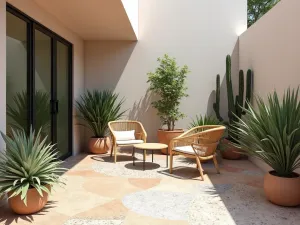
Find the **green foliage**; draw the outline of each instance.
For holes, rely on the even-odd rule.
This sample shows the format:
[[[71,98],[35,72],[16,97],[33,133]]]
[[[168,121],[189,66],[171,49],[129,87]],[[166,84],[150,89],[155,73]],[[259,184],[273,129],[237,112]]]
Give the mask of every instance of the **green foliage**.
[[[248,27],[249,27],[254,24],[257,20],[270,10],[271,8],[277,4],[280,0],[248,0]]]
[[[238,146],[244,150],[248,154],[256,157],[262,160],[272,167],[278,176],[286,177],[290,177],[293,175],[293,171],[300,167],[300,103],[298,97],[299,89],[290,91],[292,90],[289,89],[285,92],[282,100],[280,100],[276,92],[268,96],[268,100],[266,102],[261,98],[256,98],[257,107],[253,108],[250,104],[248,109],[244,109],[246,113],[242,118],[237,118],[238,120],[234,125],[233,131],[236,135],[236,139]]]
[[[243,106],[247,109],[247,104],[251,102],[252,92],[253,74],[250,68],[247,72],[246,87],[246,100],[243,105],[244,99],[244,72],[240,69],[239,76],[239,94],[234,98],[232,81],[231,76],[231,59],[230,55],[227,55],[226,60],[226,83],[227,89],[228,111],[228,117],[229,121],[224,123],[230,127],[233,123],[237,121],[237,118],[241,118],[244,113]],[[214,103],[213,107],[218,119],[223,122],[223,118],[220,115],[219,109],[220,99],[220,86],[219,75],[217,75],[216,98],[216,103]],[[229,129],[228,133],[229,139],[232,139],[234,135],[231,131],[233,129]]]
[[[46,185],[63,184],[58,175],[66,170],[60,167],[62,162],[57,159],[58,152],[54,147],[54,145],[46,144],[47,137],[42,140],[41,137],[41,130],[36,134],[31,129],[28,137],[24,130],[12,130],[12,138],[2,133],[1,134],[6,144],[6,150],[3,152],[0,151],[0,196],[5,193],[10,192],[9,198],[20,195],[26,206],[28,188],[35,188],[41,196],[43,196],[43,192],[50,193]]]
[[[205,116],[200,115],[196,115],[196,118],[192,120],[192,122],[190,124],[189,129],[190,129],[194,127],[208,125],[220,125],[223,123],[221,122],[217,119],[217,118],[213,116],[209,116],[205,115]]]
[[[148,81],[146,81],[150,83],[150,90],[159,96],[161,96],[159,100],[152,102],[152,106],[158,110],[158,114],[163,124],[163,125],[167,125],[168,130],[174,130],[175,122],[184,117],[185,115],[179,111],[180,100],[184,97],[188,96],[186,93],[187,88],[186,83],[186,75],[189,71],[187,66],[185,64],[181,69],[177,64],[175,58],[170,58],[166,53],[163,58],[158,58],[159,66],[154,73],[148,73]]]
[[[28,99],[27,92],[23,91],[24,92],[17,93],[13,98],[12,103],[7,103],[7,115],[11,120],[10,124],[9,122],[10,127],[16,130],[28,130]],[[49,134],[50,128],[50,102],[50,98],[48,93],[40,90],[36,91],[34,96],[35,110],[35,130],[41,130],[42,135],[45,136]]]
[[[118,100],[119,95],[107,90],[103,91],[98,91],[96,90],[92,92],[88,91],[82,96],[79,101],[76,101],[76,106],[79,112],[79,117],[84,123],[80,124],[88,128],[93,132],[94,136],[101,138],[107,136],[108,126],[108,122],[118,120],[123,116],[126,111],[121,111],[121,107],[124,102],[124,99]]]

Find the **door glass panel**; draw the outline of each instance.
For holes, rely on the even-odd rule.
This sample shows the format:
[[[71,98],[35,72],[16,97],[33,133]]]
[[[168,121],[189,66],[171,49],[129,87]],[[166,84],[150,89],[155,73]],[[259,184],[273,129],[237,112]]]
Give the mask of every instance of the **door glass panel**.
[[[22,129],[27,130],[28,126],[28,120],[27,81],[27,23],[14,15],[6,11],[6,30],[6,81],[7,79],[6,86],[7,117],[6,124],[7,122],[7,131],[8,135],[11,131],[11,128],[18,129]]]
[[[60,42],[57,42],[57,98],[59,107],[57,117],[57,147],[61,155],[66,155],[69,151],[69,147],[68,143],[69,137],[68,138],[69,132],[69,113],[68,109],[69,95],[68,78],[69,80],[69,66],[68,47]]]
[[[42,136],[44,137],[48,136],[48,141],[51,142],[51,114],[50,110],[51,88],[51,38],[38,30],[35,30],[35,75],[35,84],[34,107],[34,111],[35,127],[36,131],[41,130]]]

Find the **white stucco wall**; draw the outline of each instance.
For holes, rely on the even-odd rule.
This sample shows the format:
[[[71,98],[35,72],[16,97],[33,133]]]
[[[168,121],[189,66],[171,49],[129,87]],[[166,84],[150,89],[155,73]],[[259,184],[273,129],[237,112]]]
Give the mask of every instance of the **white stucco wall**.
[[[40,8],[34,1],[26,0],[8,0],[8,2],[23,12],[39,22],[48,28],[64,38],[73,44],[73,82],[74,98],[78,98],[84,89],[84,44],[83,40],[74,33],[62,26],[60,21],[59,21],[47,12]],[[5,101],[6,73],[5,67],[6,57],[5,51],[6,47],[6,31],[5,27],[6,19],[6,3],[4,0],[0,0],[0,18],[1,16],[0,25],[0,43],[1,47],[0,56],[0,82],[0,87],[1,93],[0,97],[1,102],[0,109],[0,129],[3,130],[5,129],[6,110],[5,109]],[[73,141],[74,139],[73,153],[76,154],[79,152],[82,147],[82,138],[84,130],[77,126],[76,125],[76,119],[74,116],[74,126]],[[75,115],[75,110],[73,114]]]
[[[5,132],[6,130],[6,94],[5,96],[6,90],[6,39],[6,1],[4,0],[0,0],[0,91],[1,89],[0,96],[0,131]],[[1,137],[0,140],[0,151],[3,150],[3,141]]]
[[[225,73],[225,58],[227,54],[234,54],[235,73],[238,68],[238,49],[237,44],[238,34],[246,27],[247,11],[246,0],[203,0],[199,1],[191,0],[139,0],[139,42],[85,41],[85,88],[90,89],[112,89],[124,96],[126,101],[123,109],[129,109],[127,116],[132,119],[138,119],[144,124],[149,135],[149,141],[156,141],[156,130],[161,126],[155,110],[150,105],[150,101],[145,95],[148,87],[147,80],[147,73],[154,70],[158,65],[156,59],[166,53],[175,58],[180,66],[187,64],[191,72],[188,76],[188,91],[189,97],[182,100],[181,109],[187,116],[176,124],[176,128],[187,128],[189,121],[197,114],[204,114],[212,112],[212,105],[214,98],[212,92],[215,88],[215,80],[218,72],[221,76],[222,80]],[[228,104],[223,101],[224,105]]]
[[[240,68],[245,69],[249,67],[253,69],[254,73],[254,94],[259,95],[265,98],[267,95],[275,90],[281,95],[286,88],[291,87],[297,87],[300,83],[300,31],[299,27],[300,13],[299,15],[300,4],[300,0],[282,0],[278,4],[245,32],[240,36],[239,53]],[[257,160],[253,161],[258,165],[265,170],[269,170],[269,167]]]

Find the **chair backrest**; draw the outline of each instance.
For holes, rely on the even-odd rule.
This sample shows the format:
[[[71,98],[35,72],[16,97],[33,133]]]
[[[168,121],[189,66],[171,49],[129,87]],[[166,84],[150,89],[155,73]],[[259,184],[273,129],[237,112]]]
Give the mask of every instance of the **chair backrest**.
[[[201,157],[206,157],[214,155],[219,142],[223,135],[226,128],[223,126],[213,126],[215,127],[211,127],[193,135],[195,139],[194,143],[192,143],[192,146],[196,154]]]
[[[145,136],[146,133],[144,129],[142,124],[141,123],[137,121],[125,120],[120,120],[118,121],[112,121],[108,123],[109,128],[111,132],[116,131],[124,131],[135,130],[135,133],[136,139],[143,139],[142,136]]]
[[[203,152],[199,152],[198,151],[199,155],[205,156],[209,155],[214,154],[215,151],[217,147],[219,141],[222,137],[226,128],[225,126],[219,125],[207,125],[203,126],[198,126],[191,129],[182,134],[171,141],[171,149],[174,149],[175,147],[182,146],[192,145],[196,146],[197,144],[196,150],[202,149]]]

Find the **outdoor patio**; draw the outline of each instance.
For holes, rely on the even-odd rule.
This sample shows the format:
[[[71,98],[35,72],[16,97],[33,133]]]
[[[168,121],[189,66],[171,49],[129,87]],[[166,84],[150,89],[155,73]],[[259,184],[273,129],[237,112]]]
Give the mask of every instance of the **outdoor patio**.
[[[1,203],[0,224],[33,224],[37,225],[41,224],[90,225],[164,225],[229,224],[296,224],[300,219],[299,208],[287,208],[274,205],[267,201],[263,192],[263,172],[246,159],[233,161],[219,159],[222,174],[217,174],[212,163],[203,163],[205,174],[205,181],[200,180],[194,161],[180,156],[175,157],[173,174],[171,176],[166,167],[166,155],[154,155],[154,163],[151,163],[151,155],[147,156],[146,170],[142,171],[142,155],[138,153],[136,166],[132,166],[132,158],[130,152],[123,151],[115,165],[109,155],[91,155],[83,154],[67,159],[66,165],[70,170],[64,175],[66,186],[62,188],[56,187],[48,203],[43,211],[30,216],[18,216],[12,213],[3,200]]]

